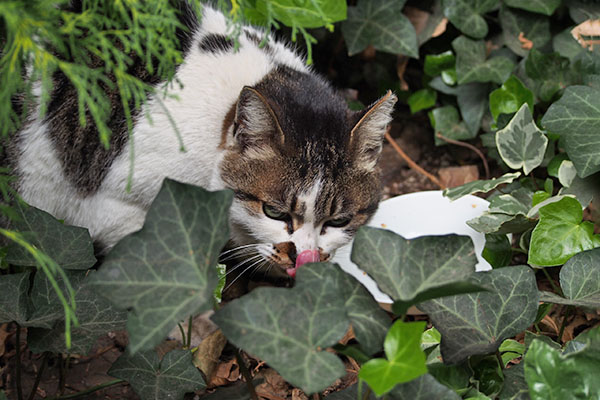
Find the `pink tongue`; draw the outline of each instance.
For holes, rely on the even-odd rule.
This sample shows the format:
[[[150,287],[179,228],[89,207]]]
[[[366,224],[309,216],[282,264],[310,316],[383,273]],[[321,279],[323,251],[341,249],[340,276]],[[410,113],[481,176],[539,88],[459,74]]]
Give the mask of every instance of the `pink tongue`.
[[[320,262],[320,254],[318,250],[306,250],[297,255],[296,261],[295,268],[290,268],[286,270],[287,274],[292,277],[295,277],[297,268],[307,263],[314,262]]]

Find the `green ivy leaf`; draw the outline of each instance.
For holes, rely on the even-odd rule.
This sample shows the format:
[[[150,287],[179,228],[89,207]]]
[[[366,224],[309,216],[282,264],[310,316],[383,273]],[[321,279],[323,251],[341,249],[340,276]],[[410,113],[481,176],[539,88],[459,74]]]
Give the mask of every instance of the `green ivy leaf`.
[[[536,13],[540,13],[549,16],[551,16],[561,3],[561,0],[532,0],[528,1],[514,0],[504,0],[505,4],[511,7],[517,8]]]
[[[566,304],[600,309],[600,248],[597,248],[576,254],[565,263],[560,272],[560,284],[564,294],[564,298],[543,291],[543,300],[554,303]]]
[[[425,109],[433,107],[435,105],[437,98],[437,91],[427,88],[416,91],[406,100],[409,106],[412,114]]]
[[[14,321],[21,325],[27,321],[29,316],[28,297],[30,272],[16,274],[0,275],[0,324]]]
[[[39,323],[45,320],[49,322],[61,321],[53,325],[52,329],[30,328],[28,332],[28,345],[34,353],[49,351],[57,353],[69,352],[83,355],[88,354],[98,337],[105,335],[109,331],[123,330],[126,322],[126,313],[115,309],[108,300],[100,296],[89,287],[88,282],[96,272],[69,271],[67,275],[75,291],[75,300],[77,307],[75,312],[79,325],[71,328],[71,348],[67,350],[65,342],[64,316],[62,305],[46,276],[38,273],[34,280],[32,301],[35,308],[31,319]],[[63,286],[61,279],[58,283]]]
[[[346,0],[314,0],[302,2],[300,7],[297,1],[291,0],[257,0],[255,9],[264,15],[268,15],[268,10],[274,18],[280,21],[287,26],[292,27],[297,26],[307,28],[318,28],[346,19],[347,13]]]
[[[569,14],[571,18],[574,22],[578,24],[585,21],[589,19],[600,19],[600,5],[596,3],[579,0],[575,1],[568,1]]]
[[[503,369],[504,379],[504,384],[498,398],[500,400],[530,400],[528,387],[524,374],[524,363],[521,363],[514,365],[507,369]]]
[[[548,138],[537,128],[527,104],[523,104],[515,115],[506,127],[496,133],[496,144],[501,157],[508,166],[513,169],[518,169],[523,168],[524,175],[527,175],[542,163],[548,142]]]
[[[542,120],[543,127],[564,137],[565,149],[569,157],[574,164],[580,177],[584,178],[600,170],[600,121],[600,89],[583,86],[571,86],[566,89],[561,99],[551,105]]]
[[[503,365],[501,366],[498,359],[495,355],[477,356],[471,356],[468,361],[469,367],[473,370],[474,374],[471,380],[475,385],[474,385],[483,395],[490,396],[493,400],[499,393],[503,385],[504,376],[502,373]]]
[[[177,323],[187,317],[212,308],[214,288],[218,285],[216,268],[219,253],[229,238],[228,221],[228,209],[232,200],[232,192],[224,191],[211,193],[201,188],[165,179],[162,187],[149,210],[143,229],[126,237],[117,244],[107,256],[91,283],[98,292],[109,299],[117,307],[134,309],[129,313],[128,326],[131,353],[149,348],[160,342]]]
[[[501,84],[509,77],[515,65],[510,59],[503,56],[496,56],[486,60],[486,50],[484,40],[473,40],[469,39],[464,36],[460,36],[452,42],[452,46],[456,54],[456,71],[458,84],[463,84],[471,82],[493,82]]]
[[[569,68],[569,59],[563,57],[557,53],[548,54],[544,54],[534,48],[528,54],[525,63],[526,74],[534,80],[534,88],[537,95],[542,101],[549,102],[558,91],[563,89],[571,83],[572,79]]]
[[[573,177],[568,187],[561,188],[558,194],[561,195],[570,195],[575,196],[582,206],[582,208],[587,208],[594,198],[600,198],[600,173],[596,173],[583,179],[576,176]],[[567,163],[572,164],[569,160],[562,163]]]
[[[503,363],[503,369],[511,361],[522,356],[525,352],[525,346],[524,344],[513,339],[506,339],[499,348],[499,351],[501,355]]]
[[[568,156],[564,153],[559,153],[551,159],[547,167],[547,171],[549,176],[555,177],[558,178],[558,173],[560,166],[564,160],[568,160]]]
[[[429,54],[425,56],[424,67],[424,72],[428,75],[432,77],[439,75],[444,71],[455,67],[455,57],[451,50],[438,54]]]
[[[167,353],[161,361],[154,350],[148,350],[132,355],[128,352],[123,353],[112,366],[108,372],[110,376],[126,380],[143,400],[162,400],[166,399],[183,400],[185,393],[191,392],[202,389],[206,386],[201,374],[192,361],[192,355],[190,351],[182,350],[173,350]]]
[[[378,397],[390,391],[396,384],[408,382],[427,372],[427,368],[425,364],[426,358],[420,347],[420,340],[426,324],[425,322],[418,322],[408,323],[398,320],[391,327],[385,339],[384,350],[387,359],[379,358],[373,359],[364,364],[359,371],[358,377],[368,383]]]
[[[222,330],[226,337],[237,346],[267,362],[270,366],[277,370],[284,379],[308,393],[314,393],[324,389],[345,374],[344,366],[336,356],[323,350],[335,344],[345,334],[350,322],[346,314],[343,284],[345,280],[344,273],[336,264],[308,264],[298,270],[295,286],[291,289],[281,288],[259,287],[243,297],[232,301],[216,312],[212,319]]]
[[[600,380],[597,379],[598,365],[599,360],[583,355],[563,355],[551,346],[539,340],[533,340],[525,356],[525,377],[529,387],[529,393],[532,400],[553,400],[579,398],[583,399],[598,398],[600,394]],[[596,342],[596,347],[600,344]]]
[[[460,400],[460,396],[455,391],[440,383],[431,374],[424,374],[410,382],[398,385],[389,393],[390,400],[427,400],[431,399],[442,400]]]
[[[354,400],[358,399],[371,400],[378,400],[374,393],[370,389],[366,384],[358,383],[339,391],[333,392],[326,397],[330,400]]]
[[[520,171],[513,173],[508,173],[498,178],[494,178],[489,180],[480,180],[468,183],[454,188],[444,189],[443,194],[451,200],[455,200],[466,195],[479,192],[486,193],[502,184],[510,183],[521,175]]]
[[[485,246],[482,252],[482,255],[485,260],[489,262],[492,268],[500,268],[508,265],[512,259],[512,253],[511,244],[508,238],[505,234],[485,234]]]
[[[408,240],[390,231],[369,227],[360,227],[355,238],[351,258],[361,269],[369,274],[377,283],[380,289],[398,303],[394,312],[403,313],[409,306],[431,298],[482,289],[467,282],[477,263],[472,242],[468,236],[449,235],[445,236],[428,236]]]
[[[414,27],[408,19],[402,12],[405,0],[400,0],[391,2],[386,0],[359,0],[356,7],[348,7],[348,19],[342,23],[342,32],[348,48],[348,52],[350,56],[358,53],[364,49],[370,44],[376,49],[394,54],[402,54],[418,59],[417,39]]]
[[[489,212],[485,212],[483,215],[467,221],[467,225],[479,232],[487,234],[501,234],[501,235],[524,232],[534,227],[537,221],[529,219],[526,215],[520,214],[508,214]]]
[[[532,232],[528,262],[533,265],[544,266],[551,266],[563,264],[574,255],[580,252],[600,246],[600,235],[593,235],[593,223],[588,221],[582,222],[583,215],[581,205],[575,198],[565,197],[558,201],[539,208],[540,221]]]
[[[474,273],[471,278],[473,282],[488,287],[494,291],[459,295],[433,300],[420,304],[419,308],[429,314],[434,326],[442,333],[441,352],[445,363],[456,364],[475,354],[485,355],[495,352],[505,338],[512,337],[526,328],[532,323],[536,316],[539,296],[533,271],[528,266],[512,266],[484,272]]]
[[[460,400],[460,397],[451,389],[438,382],[432,375],[426,373],[409,382],[397,385],[383,398],[391,400]],[[329,399],[334,400],[354,400],[358,399],[358,383],[344,390],[332,393],[326,397]],[[364,385],[362,394],[359,399],[365,399],[367,385]],[[370,391],[368,400],[376,400],[376,396]]]
[[[73,226],[65,225],[46,212],[31,206],[20,205],[16,207],[18,214],[18,219],[14,220],[13,225],[14,229],[24,234],[29,243],[36,247],[50,257],[64,269],[83,270],[90,268],[95,264],[96,260],[94,256],[93,244],[87,229]],[[21,246],[16,244],[10,244],[6,258],[7,262],[14,265],[33,266],[37,265],[36,258]]]
[[[473,1],[465,0],[443,0],[442,3],[444,14],[452,24],[456,26],[462,33],[478,39],[484,38],[488,32],[488,27],[486,22],[482,15],[494,9],[498,4],[499,0],[477,0]]]
[[[505,81],[501,87],[491,92],[489,96],[489,100],[490,110],[495,121],[497,121],[500,114],[511,114],[517,112],[525,104],[529,105],[529,110],[533,110],[534,104],[534,97],[532,92],[515,76],[511,74],[511,77]]]
[[[458,110],[453,106],[450,105],[437,108],[429,112],[429,118],[432,126],[435,132],[439,133],[448,138],[456,140],[465,140],[474,138],[477,134],[473,135],[468,129],[463,121],[460,121]],[[438,146],[446,144],[448,143],[434,135],[435,139],[435,144]]]
[[[552,41],[552,49],[556,52],[572,61],[583,51],[588,51],[582,48],[582,47],[572,35],[571,32],[572,28],[567,28],[558,34],[554,35]]]
[[[551,40],[549,17],[542,15],[513,9],[503,6],[500,11],[500,21],[502,29],[502,35],[504,39],[505,45],[518,55],[525,57],[529,51],[522,47],[522,43],[519,39],[520,34],[533,43],[534,48],[539,49]]]
[[[462,116],[467,127],[472,134],[476,135],[479,131],[484,114],[488,106],[488,102],[489,84],[485,83],[478,83],[474,82],[472,83],[464,84],[457,87],[457,102]]]
[[[385,337],[391,324],[391,321],[387,314],[379,305],[365,287],[349,274],[344,274],[343,279],[343,297],[345,300],[345,306],[346,312],[352,326],[353,330],[362,350],[369,355],[371,355],[381,350]]]

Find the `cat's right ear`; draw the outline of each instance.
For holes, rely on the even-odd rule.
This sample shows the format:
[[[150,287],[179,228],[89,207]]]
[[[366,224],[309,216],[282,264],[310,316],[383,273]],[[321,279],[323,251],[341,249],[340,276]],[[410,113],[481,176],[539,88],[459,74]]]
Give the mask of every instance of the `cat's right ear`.
[[[353,118],[358,118],[350,134],[350,144],[355,160],[356,166],[369,171],[374,171],[382,149],[384,136],[389,124],[392,119],[392,114],[397,98],[390,90],[385,95],[366,109],[353,115]]]
[[[245,86],[242,90],[238,99],[234,121],[234,129],[233,136],[242,151],[249,149],[257,150],[270,148],[273,144],[278,145],[283,145],[284,136],[275,112],[264,96],[258,91],[251,87]]]

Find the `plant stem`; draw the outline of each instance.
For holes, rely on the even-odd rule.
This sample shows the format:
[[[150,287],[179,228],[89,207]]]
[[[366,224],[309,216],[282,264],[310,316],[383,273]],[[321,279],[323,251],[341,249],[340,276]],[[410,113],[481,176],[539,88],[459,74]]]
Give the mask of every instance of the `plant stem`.
[[[464,147],[470,149],[478,155],[482,161],[484,168],[486,176],[486,180],[490,178],[490,172],[488,164],[486,159],[483,153],[476,147],[468,143],[448,138],[443,135],[439,132],[436,132],[436,136],[446,142],[452,144]]]
[[[186,340],[186,337],[185,332],[181,324],[182,323],[178,323],[177,325],[180,331],[180,333],[182,337],[182,343],[185,347]]]
[[[503,371],[505,368],[504,361],[503,361],[500,353],[499,350],[496,350],[495,354],[501,368]]]
[[[17,392],[18,400],[23,400],[23,392],[21,382],[21,353],[20,349],[21,329],[20,325],[15,321],[16,329],[16,333],[15,337],[16,343],[16,380]]]
[[[186,348],[189,349],[190,349],[191,345],[192,327],[192,325],[193,319],[191,315],[189,317],[188,326],[187,337]]]
[[[511,247],[511,251],[514,252],[520,253],[523,254],[528,254],[528,252],[527,251],[520,248]]]
[[[555,292],[561,296],[565,297],[560,287],[555,284],[555,283],[546,269],[547,268],[542,268],[542,270],[549,282]]]
[[[367,385],[363,399],[364,400],[368,400],[370,396],[371,392],[371,388],[368,386]]]
[[[125,382],[124,380],[120,379],[114,379],[116,380],[109,381],[104,383],[90,388],[83,391],[68,395],[51,398],[45,400],[63,400],[74,399],[94,392],[110,386]]]
[[[387,131],[384,136],[396,151],[405,161],[409,167],[415,170],[421,174],[425,176],[432,182],[442,189],[445,189],[445,186],[433,175],[426,171],[415,162],[408,156],[391,136]]]
[[[50,352],[46,351],[43,356],[41,365],[37,373],[34,384],[29,395],[28,400],[33,400],[38,387],[42,377],[42,375],[44,371],[47,364],[47,360],[50,354]]]
[[[562,342],[562,338],[566,325],[566,323],[570,313],[572,307],[571,306],[567,306],[564,314],[559,333],[558,337],[558,341],[559,343]]]
[[[254,387],[252,383],[252,377],[242,357],[239,348],[235,352],[236,359],[237,359],[240,370],[243,376],[245,381],[252,400],[259,400]]]

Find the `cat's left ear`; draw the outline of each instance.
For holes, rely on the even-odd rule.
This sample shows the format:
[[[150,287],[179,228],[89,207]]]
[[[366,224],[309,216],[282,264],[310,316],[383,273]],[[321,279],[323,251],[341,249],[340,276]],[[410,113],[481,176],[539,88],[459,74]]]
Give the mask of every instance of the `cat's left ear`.
[[[284,136],[275,112],[265,97],[257,90],[251,87],[245,86],[241,92],[237,102],[234,123],[234,137],[243,152],[251,148],[255,150],[266,150],[271,147],[283,144]]]
[[[383,97],[358,114],[359,119],[351,131],[350,144],[357,167],[371,171],[375,169],[380,154],[382,149],[383,139],[388,126],[392,119],[392,114],[397,98],[390,90]]]

